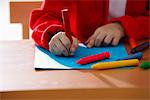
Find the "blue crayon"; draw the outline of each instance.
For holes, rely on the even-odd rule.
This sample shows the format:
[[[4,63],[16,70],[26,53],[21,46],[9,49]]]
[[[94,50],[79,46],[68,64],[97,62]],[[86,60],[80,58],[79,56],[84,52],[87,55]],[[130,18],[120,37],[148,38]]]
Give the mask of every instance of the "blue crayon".
[[[132,49],[131,48],[131,53],[134,53],[139,52],[147,48],[149,48],[150,44],[149,42],[145,42],[141,44]]]
[[[141,59],[143,54],[141,53],[143,52],[137,52],[139,53],[132,54],[126,57],[118,59],[116,60],[124,60],[135,59],[139,59],[140,60]]]

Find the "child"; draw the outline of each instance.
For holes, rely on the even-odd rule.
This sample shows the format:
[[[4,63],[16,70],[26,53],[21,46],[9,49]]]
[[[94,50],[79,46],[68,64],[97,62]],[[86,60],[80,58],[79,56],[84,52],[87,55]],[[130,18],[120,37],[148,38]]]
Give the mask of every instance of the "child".
[[[38,45],[48,50],[52,53],[59,56],[68,56],[73,55],[76,50],[78,46],[78,40],[83,43],[87,45],[88,47],[92,47],[94,46],[98,47],[102,45],[117,45],[119,41],[122,37],[126,36],[133,39],[138,40],[149,38],[149,26],[148,26],[150,18],[149,13],[149,0],[45,0],[42,5],[40,9],[33,10],[31,14],[30,25],[30,26],[33,31],[32,37]],[[61,10],[63,9],[65,8],[69,9],[69,13],[71,29],[72,33],[73,42],[71,43],[67,36],[65,34],[62,22]]]

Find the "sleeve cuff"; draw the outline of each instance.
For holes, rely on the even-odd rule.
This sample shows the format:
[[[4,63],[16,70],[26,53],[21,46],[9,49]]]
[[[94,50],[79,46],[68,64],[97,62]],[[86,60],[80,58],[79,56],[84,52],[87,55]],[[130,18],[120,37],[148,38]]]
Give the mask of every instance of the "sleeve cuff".
[[[61,31],[65,30],[64,29],[62,25],[50,25],[50,26],[46,28],[46,29],[43,33],[41,39],[41,43],[44,48],[48,50],[49,48],[48,44],[50,39],[58,32]]]
[[[132,38],[136,40],[138,38],[135,34],[137,29],[136,30],[137,25],[134,20],[131,16],[123,16],[118,18],[114,18],[108,23],[117,22],[118,22],[123,26],[125,33],[128,37],[128,38]]]

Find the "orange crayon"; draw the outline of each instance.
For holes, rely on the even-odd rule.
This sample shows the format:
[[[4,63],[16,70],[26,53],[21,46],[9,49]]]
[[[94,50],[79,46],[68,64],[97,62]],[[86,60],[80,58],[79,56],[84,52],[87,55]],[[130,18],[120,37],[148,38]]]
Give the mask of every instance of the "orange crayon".
[[[137,46],[136,41],[132,38],[130,38],[129,41],[130,45],[132,49],[136,47]]]

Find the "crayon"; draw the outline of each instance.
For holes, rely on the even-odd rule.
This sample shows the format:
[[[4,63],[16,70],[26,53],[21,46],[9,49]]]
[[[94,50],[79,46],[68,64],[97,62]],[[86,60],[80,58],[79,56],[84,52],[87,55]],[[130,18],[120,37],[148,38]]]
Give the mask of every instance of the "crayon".
[[[130,38],[129,41],[130,45],[132,49],[136,47],[137,46],[136,41],[132,38]]]
[[[139,59],[140,60],[141,59],[143,55],[142,52],[137,52],[139,53],[132,54],[126,57],[118,59],[116,60],[124,60],[135,59]]]
[[[60,10],[62,11],[62,15],[63,23],[65,29],[66,35],[69,39],[72,44],[73,40],[71,34],[70,22],[69,18],[69,14],[67,13],[69,13],[68,9],[62,9],[64,10]]]
[[[137,66],[139,64],[139,60],[137,59],[133,59],[131,60],[123,60],[119,61],[107,62],[103,62],[92,65],[92,69],[103,69],[116,68],[122,67],[133,66]]]
[[[110,57],[110,53],[108,52],[105,52],[98,54],[84,57],[80,59],[75,63],[79,64],[83,65],[81,64],[86,64],[100,60],[102,60]]]
[[[134,53],[139,52],[147,48],[149,48],[150,45],[149,42],[145,42],[139,45],[134,48],[131,49],[131,53]]]
[[[147,62],[143,62],[140,66],[140,68],[145,69],[149,69],[150,67],[150,62],[146,61]]]

